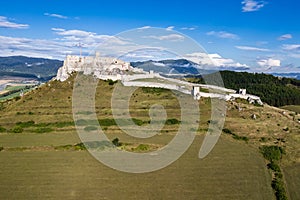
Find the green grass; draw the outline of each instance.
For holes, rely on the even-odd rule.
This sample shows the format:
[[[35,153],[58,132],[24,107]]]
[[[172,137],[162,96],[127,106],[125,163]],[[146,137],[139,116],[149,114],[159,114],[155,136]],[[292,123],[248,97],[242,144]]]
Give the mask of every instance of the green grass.
[[[300,113],[300,105],[290,105],[281,107],[283,109],[284,109],[298,113]]]
[[[6,199],[106,199],[228,199],[273,199],[271,187],[268,187],[269,175],[263,167],[264,163],[258,152],[244,145],[233,143],[223,139],[218,144],[212,153],[202,161],[197,157],[199,148],[203,138],[198,136],[189,150],[178,160],[168,167],[155,172],[143,174],[131,174],[119,172],[107,167],[96,160],[85,151],[66,151],[62,150],[41,152],[39,151],[32,151],[0,152],[0,166],[1,170],[0,177],[0,186],[1,198]],[[74,148],[70,146],[64,148]]]
[[[287,183],[288,189],[287,191],[290,198],[291,199],[300,199],[300,189],[299,191],[300,185],[300,175],[299,177],[300,171],[300,164],[296,164],[295,162],[295,164],[288,166],[284,167],[283,169],[285,177],[285,182]]]
[[[189,150],[177,161],[170,166],[156,172],[144,174],[128,174],[115,171],[94,160],[87,152],[81,149],[80,142],[74,126],[72,114],[72,91],[73,83],[71,78],[70,83],[64,82],[52,81],[51,86],[46,84],[24,96],[21,100],[1,103],[0,118],[0,126],[7,130],[0,134],[0,147],[5,148],[0,153],[0,194],[3,199],[102,199],[224,199],[274,199],[271,183],[272,179],[262,155],[259,152],[260,139],[264,136],[264,145],[272,146],[276,142],[286,140],[287,152],[283,159],[289,158],[289,162],[295,162],[299,148],[298,133],[300,127],[277,111],[267,106],[257,107],[248,104],[238,103],[243,109],[240,113],[233,102],[229,102],[225,127],[237,136],[248,137],[248,144],[234,140],[231,136],[222,135],[216,146],[209,156],[201,160],[197,157],[204,135],[208,129],[208,123],[211,114],[210,99],[201,99],[199,103],[201,113],[199,121],[200,126],[195,141]],[[110,141],[117,138],[124,144],[133,144],[127,148],[139,148],[138,153],[146,152],[155,147],[162,147],[169,143],[175,136],[180,125],[180,119],[181,113],[179,103],[174,94],[168,90],[149,90],[141,88],[137,89],[130,99],[130,114],[134,122],[142,127],[150,122],[149,109],[151,105],[159,103],[164,107],[167,113],[168,119],[160,134],[146,139],[135,138],[123,133],[116,124],[111,111],[111,92],[114,86],[100,80],[95,97],[96,112],[98,119],[93,122],[88,122],[83,120],[77,121],[81,127],[94,127],[99,123]],[[292,178],[288,185],[290,193],[300,188],[291,186],[300,172],[295,170]],[[17,126],[17,122],[25,130],[21,133],[12,134],[8,131]],[[33,132],[37,129],[51,130],[42,134]],[[111,147],[111,143],[103,143],[100,148]],[[253,113],[259,116],[258,120],[250,119]],[[76,114],[91,115],[91,111],[86,111]],[[99,144],[89,144],[97,149]],[[289,127],[289,131],[283,131],[284,127]],[[10,151],[6,149],[14,149],[17,151]],[[283,167],[284,177],[286,171]]]

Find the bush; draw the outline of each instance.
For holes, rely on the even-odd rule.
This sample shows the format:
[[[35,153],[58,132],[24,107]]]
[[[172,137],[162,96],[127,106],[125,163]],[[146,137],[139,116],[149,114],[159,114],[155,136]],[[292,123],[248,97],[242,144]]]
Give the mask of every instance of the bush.
[[[249,138],[245,136],[239,136],[235,134],[234,133],[232,137],[237,140],[244,140],[242,141],[248,142],[249,140]]]
[[[112,126],[117,125],[114,119],[104,118],[105,119],[100,119],[98,120],[100,125],[103,126]]]
[[[268,164],[267,167],[275,172],[281,172],[281,170],[278,164],[273,161],[270,161],[272,162]]]
[[[89,132],[90,131],[98,130],[97,129],[97,127],[93,126],[86,126],[84,129],[84,130]]]
[[[115,80],[117,81],[114,81],[110,79],[107,80],[107,81],[109,85],[113,85],[119,81]]]
[[[166,120],[166,124],[169,125],[179,124],[182,123],[178,120],[174,118],[170,119],[168,119]]]
[[[22,122],[17,122],[16,125],[20,127],[25,128],[33,126],[35,123],[35,122],[31,120],[32,121]]]
[[[226,128],[225,127],[222,131],[227,134],[231,134],[232,135],[233,134],[232,131]]]
[[[149,145],[144,144],[140,144],[138,147],[137,146],[135,150],[140,151],[147,151],[149,149]]]
[[[139,119],[133,118],[132,119],[132,120],[136,125],[141,126],[144,124],[144,121]]]
[[[86,150],[86,148],[84,144],[83,143],[79,143],[74,145],[75,150]]]
[[[72,121],[68,122],[57,122],[53,123],[53,126],[58,127],[56,128],[61,128],[69,126],[74,126],[74,122]]]
[[[263,146],[260,148],[261,152],[265,158],[266,159],[272,162],[272,161],[276,160],[280,160],[282,156],[283,153],[284,155],[284,151],[281,147],[275,146]]]
[[[80,119],[78,120],[77,120],[75,124],[78,126],[84,126],[93,125],[97,126],[98,124],[99,123],[95,120],[90,120]]]
[[[17,133],[22,133],[23,132],[23,128],[18,126],[16,126],[10,130],[12,131],[10,132]]]
[[[36,129],[32,132],[39,133],[46,133],[51,132],[54,130],[52,128],[46,127],[40,127]]]
[[[120,143],[118,138],[116,138],[112,140],[112,143],[116,146],[118,147],[121,146],[121,143]]]
[[[4,147],[0,146],[0,151],[3,151],[4,149]]]
[[[6,129],[4,127],[0,126],[0,133],[6,132]]]
[[[283,183],[282,179],[275,178],[274,180],[273,180],[271,185],[275,192],[276,199],[279,200],[287,200],[286,192],[284,187],[284,183]]]

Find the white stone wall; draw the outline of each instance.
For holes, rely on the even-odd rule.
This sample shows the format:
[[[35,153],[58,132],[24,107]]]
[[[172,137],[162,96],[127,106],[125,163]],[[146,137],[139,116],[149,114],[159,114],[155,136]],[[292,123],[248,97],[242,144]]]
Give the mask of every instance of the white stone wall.
[[[77,72],[81,71],[85,74],[92,74],[96,73],[98,77],[101,73],[102,74],[110,75],[115,69],[123,71],[127,70],[131,70],[131,68],[130,64],[123,61],[108,57],[99,57],[99,53],[98,55],[97,53],[95,57],[89,56],[85,57],[81,57],[72,55],[68,55],[65,60],[63,66],[58,70],[56,78],[57,80],[64,81],[69,77],[72,72]]]

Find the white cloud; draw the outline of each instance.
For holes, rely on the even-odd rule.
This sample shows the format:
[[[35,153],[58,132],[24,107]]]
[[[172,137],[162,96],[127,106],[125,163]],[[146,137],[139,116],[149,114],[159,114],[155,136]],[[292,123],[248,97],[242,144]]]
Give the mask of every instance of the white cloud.
[[[283,34],[285,35],[281,35],[280,37],[276,38],[281,41],[285,40],[292,39],[292,35],[290,34]]]
[[[215,36],[220,38],[231,39],[239,39],[238,35],[231,33],[223,31],[215,32],[217,31],[212,31],[205,33],[210,36]]]
[[[95,33],[91,32],[89,32],[81,30],[67,30],[60,28],[52,28],[53,32],[54,30],[56,34],[64,36],[68,36],[83,37],[87,37],[91,36],[96,35]]]
[[[174,26],[170,26],[165,29],[168,31],[172,31],[175,27]]]
[[[185,59],[189,60],[198,64],[201,66],[208,66],[209,68],[214,67],[212,68],[227,69],[225,68],[232,69],[248,69],[249,67],[248,65],[237,62],[232,59],[227,58],[223,58],[221,55],[217,54],[208,54],[200,52],[196,52],[196,53],[187,54],[185,57]]]
[[[280,67],[281,65],[281,61],[277,59],[274,59],[271,58],[267,59],[261,59],[257,61],[257,64],[262,67]]]
[[[282,47],[283,50],[290,51],[296,51],[300,50],[300,44],[284,44]]]
[[[196,27],[183,27],[180,29],[185,30],[190,30],[191,31],[196,30]]]
[[[251,12],[260,10],[260,9],[266,5],[266,2],[264,1],[249,0],[245,0],[241,2],[243,6],[242,9],[243,12]]]
[[[248,46],[235,46],[237,49],[249,51],[259,51],[264,52],[271,51],[269,49],[261,48],[254,47]]]
[[[150,26],[145,26],[141,27],[137,28],[137,29],[141,30],[153,28]]]
[[[62,15],[58,14],[44,13],[45,16],[48,16],[62,19],[66,19],[69,17]]]
[[[52,40],[40,39],[34,39],[13,37],[1,36],[0,34],[0,49],[2,49],[0,56],[6,56],[21,55],[28,56],[39,57],[63,59],[66,54],[79,54],[80,51],[79,42],[81,45],[83,55],[87,55],[92,52],[95,48],[101,44],[103,48],[104,53],[117,52],[126,51],[129,47],[125,45],[130,45],[134,46],[134,44],[131,44],[127,41],[117,37],[108,35],[98,35],[94,33],[85,31],[77,30],[67,30],[60,28],[55,28],[51,29],[60,37]],[[140,46],[137,46],[138,49]]]
[[[8,18],[4,16],[0,16],[0,28],[11,28],[20,29],[27,28],[30,26],[27,24],[19,24],[12,22],[7,19]]]
[[[148,38],[160,40],[173,41],[173,42],[182,41],[184,40],[184,36],[177,34],[171,34],[167,35],[157,36],[152,35],[148,36],[144,36],[143,38]]]

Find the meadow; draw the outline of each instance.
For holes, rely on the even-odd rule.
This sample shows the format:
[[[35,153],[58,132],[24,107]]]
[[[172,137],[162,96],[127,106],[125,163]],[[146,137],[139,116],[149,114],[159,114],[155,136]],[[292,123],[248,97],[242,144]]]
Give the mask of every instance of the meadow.
[[[276,145],[284,148],[286,152],[279,164],[282,169],[288,193],[291,199],[297,199],[299,195],[297,188],[299,188],[299,139],[299,125],[293,118],[293,111],[284,111],[269,106],[259,107],[238,102],[228,102],[225,126],[229,133],[224,132],[212,152],[203,159],[198,159],[198,153],[204,137],[208,129],[211,111],[209,99],[200,99],[199,104],[200,112],[199,129],[192,145],[180,158],[169,166],[158,171],[144,174],[132,174],[120,172],[107,167],[92,157],[80,144],[81,142],[76,132],[72,115],[72,97],[73,79],[64,82],[52,81],[28,93],[20,99],[8,101],[0,105],[0,168],[0,199],[174,199],[276,199],[271,186],[273,173],[267,168],[268,161],[261,154],[260,147],[266,145]],[[135,123],[142,128],[149,120],[148,109],[157,102],[165,107],[168,121],[163,128],[160,134],[147,139],[137,139],[123,133],[113,120],[110,100],[114,85],[104,81],[100,81],[97,88],[96,99],[96,109],[98,120],[107,136],[112,141],[117,138],[121,145],[128,151],[143,152],[153,151],[166,145],[175,135],[180,125],[180,112],[179,105],[174,93],[168,90],[139,88],[135,91],[130,100],[130,113]],[[258,119],[253,119],[254,113]],[[89,115],[89,112],[81,114]]]

